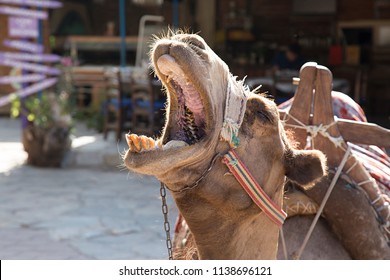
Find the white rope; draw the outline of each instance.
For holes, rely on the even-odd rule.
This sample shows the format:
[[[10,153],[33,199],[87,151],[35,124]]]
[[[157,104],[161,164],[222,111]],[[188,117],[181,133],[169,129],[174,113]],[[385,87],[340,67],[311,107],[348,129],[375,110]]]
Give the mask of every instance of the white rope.
[[[374,183],[372,178],[370,178],[365,181],[363,181],[359,183],[357,183],[357,186],[359,186],[369,183]]]
[[[386,199],[383,197],[387,197],[386,195],[382,194],[379,193],[378,196],[374,200],[370,201],[371,206],[373,207],[375,212],[380,219],[383,220],[383,224],[381,226],[388,235],[390,236],[390,214],[389,203],[386,201],[381,205],[377,208],[376,205],[379,201],[381,204],[381,199]],[[357,184],[359,187],[366,184],[373,184],[375,189],[376,181],[372,177],[368,179]],[[385,210],[387,209],[387,217],[385,218],[379,213]],[[347,171],[349,171],[359,162],[355,162],[355,164]],[[366,191],[366,195],[368,195],[367,193]],[[389,240],[387,236],[387,240]]]
[[[314,205],[309,203],[305,204],[300,201],[298,201],[292,206],[287,206],[286,208],[286,212],[288,213],[292,212],[293,213],[314,213],[318,210],[317,209]],[[303,209],[300,211],[301,207]]]
[[[343,146],[344,141],[342,137],[341,136],[337,137],[335,137],[331,136],[327,130],[332,126],[336,124],[337,122],[338,121],[333,121],[333,122],[327,125],[319,124],[321,125],[306,125],[292,115],[286,112],[285,117],[287,115],[295,121],[298,125],[289,124],[285,123],[284,125],[289,127],[301,129],[305,129],[308,133],[312,135],[313,138],[317,136],[319,134],[329,139],[335,146],[340,148],[345,151],[344,147]]]
[[[384,204],[377,208],[376,209],[376,210],[378,213],[385,209],[388,209],[389,205],[389,203],[388,202],[384,202]]]
[[[286,244],[284,235],[283,228],[280,229],[280,234],[282,243],[283,251],[285,260],[288,260],[288,256]]]
[[[382,198],[381,195],[377,195],[379,196],[373,201],[371,203],[373,206],[375,204]]]
[[[352,170],[358,163],[357,159],[354,164],[346,171],[346,174],[349,174]]]
[[[330,185],[323,199],[315,217],[312,223],[298,252],[295,256],[295,259],[299,260],[306,246],[308,241],[311,236],[315,226],[319,218],[322,213],[326,203],[334,187],[335,186],[343,168],[348,159],[351,152],[351,148],[349,145],[337,169],[335,176],[334,176]]]

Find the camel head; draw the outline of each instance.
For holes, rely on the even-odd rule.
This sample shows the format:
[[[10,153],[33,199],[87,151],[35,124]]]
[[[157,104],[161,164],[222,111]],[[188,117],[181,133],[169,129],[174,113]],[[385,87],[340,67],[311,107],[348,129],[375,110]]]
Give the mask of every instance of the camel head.
[[[220,157],[233,147],[240,158],[266,193],[278,205],[282,204],[283,188],[286,176],[301,185],[311,185],[325,174],[325,157],[320,151],[299,151],[292,148],[283,129],[275,102],[251,92],[239,81],[230,74],[228,66],[215,54],[200,36],[192,34],[183,34],[179,33],[157,40],[152,49],[151,58],[155,73],[161,81],[167,93],[166,123],[161,137],[157,140],[132,134],[126,136],[130,149],[125,153],[124,162],[128,169],[136,172],[155,176],[171,190],[175,201],[194,235],[200,258],[274,258],[276,254],[278,234],[278,227],[265,217],[221,161]],[[226,128],[226,123],[233,123],[231,127]],[[262,250],[257,243],[261,243],[265,246]]]

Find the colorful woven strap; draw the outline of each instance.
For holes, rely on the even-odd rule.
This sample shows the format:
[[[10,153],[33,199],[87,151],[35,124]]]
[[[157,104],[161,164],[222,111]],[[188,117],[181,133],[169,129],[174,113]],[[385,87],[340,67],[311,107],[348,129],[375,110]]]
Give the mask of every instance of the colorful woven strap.
[[[236,153],[231,149],[223,158],[222,162],[227,166],[230,171],[245,190],[251,198],[270,219],[280,227],[281,227],[287,215],[284,211],[271,200],[261,187],[252,176],[246,167],[238,157]]]

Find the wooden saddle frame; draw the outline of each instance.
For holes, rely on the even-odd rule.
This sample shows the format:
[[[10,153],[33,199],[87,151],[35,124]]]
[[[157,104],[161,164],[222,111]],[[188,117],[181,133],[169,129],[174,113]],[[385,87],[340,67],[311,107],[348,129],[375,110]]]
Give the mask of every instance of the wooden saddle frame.
[[[288,111],[280,110],[280,117],[286,129],[292,129],[300,149],[313,148],[320,150],[327,156],[328,164],[330,170],[337,168],[345,155],[348,148],[347,142],[372,145],[386,148],[390,147],[390,130],[386,129],[375,124],[359,122],[335,118],[332,105],[332,73],[325,67],[313,62],[308,62],[301,68],[299,83],[291,107]],[[354,187],[336,186],[324,208],[323,214],[329,223],[353,258],[364,259],[390,258],[390,208],[385,196],[381,192],[376,182],[355,156],[348,155],[342,172],[352,180]],[[304,193],[320,205],[327,191],[333,173],[329,173],[328,177]]]

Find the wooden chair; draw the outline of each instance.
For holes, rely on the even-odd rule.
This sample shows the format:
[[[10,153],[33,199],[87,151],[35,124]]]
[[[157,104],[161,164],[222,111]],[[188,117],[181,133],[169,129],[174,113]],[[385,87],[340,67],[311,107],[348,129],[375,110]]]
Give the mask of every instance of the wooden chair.
[[[78,109],[82,110],[91,106],[95,106],[96,107],[100,106],[101,98],[102,93],[105,91],[106,85],[106,81],[103,67],[88,67],[83,66],[79,67],[72,67],[71,74],[72,84],[75,89],[76,99],[76,104]]]
[[[161,113],[164,106],[165,101],[161,95],[161,85],[160,81],[155,80],[152,76],[147,73],[144,74],[144,79],[140,78],[133,78],[133,82],[130,86],[132,109],[132,127],[131,131],[138,134],[144,134],[149,136],[153,136],[159,131],[162,126],[161,121],[163,118],[160,113]]]
[[[136,63],[134,67],[129,67],[113,73],[106,72],[108,84],[106,105],[104,112],[105,117],[104,128],[104,138],[106,139],[109,130],[115,130],[117,142],[121,140],[121,134],[124,132],[129,132],[153,136],[156,132],[156,114],[163,106],[165,103],[157,98],[161,85],[156,92],[156,81],[151,78],[150,69],[146,66],[149,61],[150,44],[152,41],[152,36],[160,32],[162,28],[163,16],[145,15],[140,19],[136,58]],[[120,81],[115,84],[115,80]]]
[[[148,69],[150,46],[154,36],[162,32],[164,18],[160,16],[150,15],[145,15],[141,17],[139,24],[138,41],[135,67],[132,74],[132,81],[130,87],[132,105],[132,132],[152,136],[157,133],[160,127],[160,123],[158,120],[163,119],[157,117],[164,106],[164,102],[161,98],[161,84],[151,76],[150,69]]]
[[[122,88],[122,84],[121,73],[119,69],[114,67],[105,70],[106,86],[106,99],[104,103],[103,113],[104,117],[103,131],[104,139],[107,139],[109,131],[115,131],[115,139],[120,142],[122,138],[122,132],[127,130],[128,131],[130,130],[131,120],[130,111],[131,113],[131,101],[130,97],[126,94]]]

